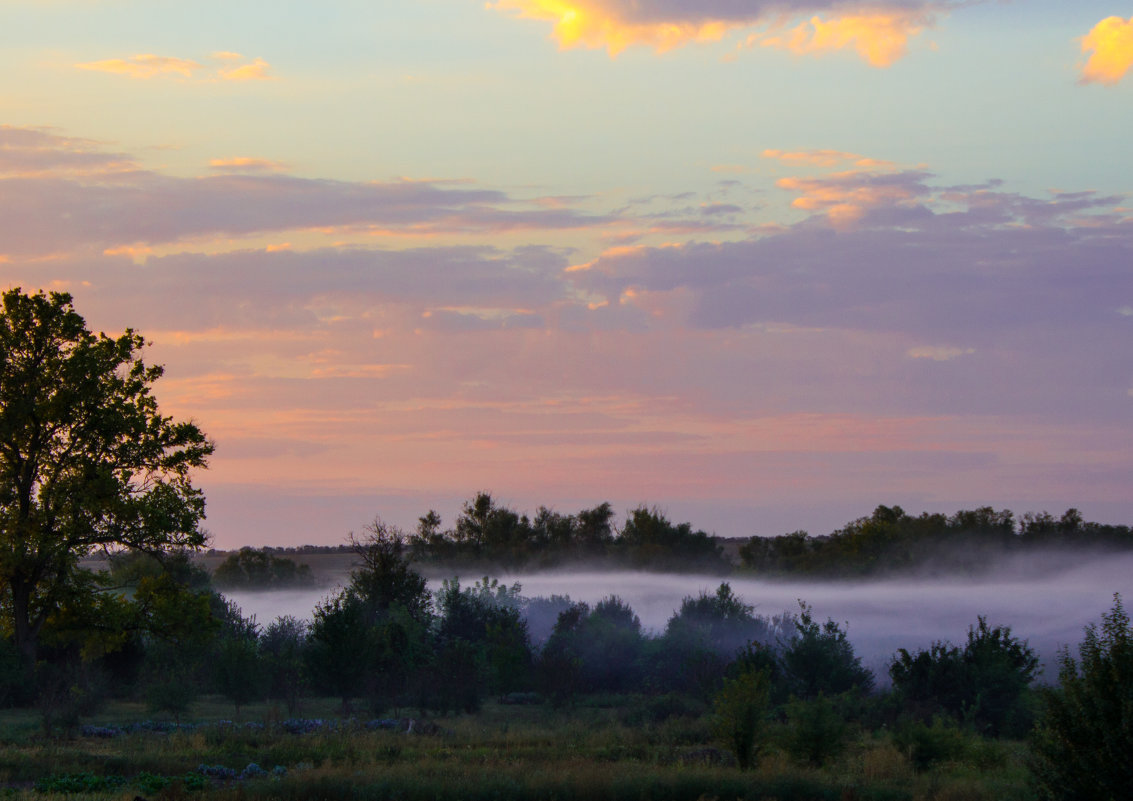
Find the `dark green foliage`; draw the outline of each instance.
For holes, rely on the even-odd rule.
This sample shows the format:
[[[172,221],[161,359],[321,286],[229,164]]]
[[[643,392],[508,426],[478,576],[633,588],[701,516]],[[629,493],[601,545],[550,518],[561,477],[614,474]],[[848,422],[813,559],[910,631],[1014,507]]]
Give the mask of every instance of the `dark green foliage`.
[[[892,738],[895,746],[907,754],[914,767],[921,772],[941,762],[960,760],[964,755],[968,746],[967,739],[954,720],[938,717],[933,720],[930,725],[921,721],[906,720],[894,731]]]
[[[284,557],[278,557],[267,551],[244,547],[236,553],[231,554],[215,570],[211,579],[222,589],[242,589],[261,590],[309,587],[314,585],[314,578],[308,566]]]
[[[349,711],[351,699],[358,696],[365,679],[376,663],[377,639],[363,601],[350,593],[345,591],[323,601],[314,610],[306,656],[307,669],[317,690],[339,697],[342,701],[344,713]]]
[[[141,357],[145,339],[130,329],[117,338],[92,334],[72,307],[70,295],[59,293],[26,295],[17,288],[3,292],[0,316],[0,608],[17,649],[29,664],[35,662],[42,633],[64,604],[76,609],[91,604],[99,583],[85,580],[78,561],[97,549],[127,547],[156,552],[172,548],[198,548],[206,539],[197,526],[204,513],[204,496],[191,484],[190,471],[204,466],[214,447],[192,423],[179,423],[161,415],[150,388],[162,376],[162,367],[146,366]]]
[[[650,681],[658,689],[673,689],[698,695],[706,698],[716,691],[730,663],[741,653],[747,653],[762,646],[769,647],[787,634],[792,622],[786,615],[768,618],[755,615],[751,606],[744,603],[725,581],[711,594],[702,591],[697,597],[685,597],[679,610],[669,619],[663,638],[650,645]],[[768,669],[769,675],[777,677],[779,670],[763,661],[755,669]]]
[[[373,619],[396,604],[417,620],[426,621],[431,614],[430,597],[424,577],[412,569],[409,562],[405,536],[398,530],[377,519],[366,528],[366,537],[357,540],[352,533],[349,540],[362,565],[352,573],[348,590],[365,605],[368,616]]]
[[[462,589],[458,579],[445,581],[437,597],[437,636],[442,652],[450,649],[450,644],[461,641],[467,644],[475,654],[475,674],[461,678],[468,686],[498,694],[526,689],[529,684],[532,656],[526,625],[520,614],[519,585],[507,586],[486,577],[471,587]],[[463,645],[455,652],[463,654]]]
[[[592,611],[586,603],[575,604],[561,614],[545,647],[540,665],[544,676],[544,688],[553,698],[560,697],[566,692],[624,692],[641,687],[645,641],[640,622],[635,613],[616,596],[611,596],[596,604]]]
[[[754,615],[753,608],[738,597],[727,582],[722,582],[713,595],[702,591],[698,596],[684,598],[679,609],[667,622],[666,637],[676,640],[694,640],[721,656],[730,657],[751,642],[770,644],[789,633],[789,620],[785,617],[769,619]]]
[[[269,697],[285,701],[289,716],[294,717],[297,713],[300,698],[307,686],[308,679],[305,661],[305,653],[308,630],[307,623],[290,616],[284,616],[277,619],[264,630],[260,638],[260,645],[266,677]]]
[[[849,743],[850,729],[842,710],[838,709],[834,700],[821,694],[814,698],[807,700],[792,699],[786,706],[787,727],[782,742],[784,749],[796,761],[808,763],[817,767],[841,755]]]
[[[763,574],[846,577],[915,571],[919,573],[972,574],[992,570],[1000,558],[1008,554],[1028,552],[1053,546],[1073,548],[1094,547],[1133,548],[1133,529],[1084,521],[1077,509],[1069,509],[1059,520],[1046,513],[1023,515],[1018,522],[1010,510],[996,510],[991,507],[957,511],[953,516],[924,513],[914,518],[899,507],[878,506],[871,516],[861,518],[826,536],[811,537],[803,530],[775,537],[753,537],[739,549],[743,566]]]
[[[1119,596],[1115,595],[1113,608],[1103,616],[1100,627],[1092,624],[1087,628],[1076,659],[1066,651],[1060,657],[1059,688],[1045,691],[1045,705],[1033,738],[1033,770],[1037,790],[1042,798],[1070,801],[1116,801],[1127,798],[1133,785],[1133,669],[1133,628]]]
[[[254,619],[243,618],[238,607],[228,601],[221,631],[214,642],[209,662],[214,689],[233,702],[238,717],[242,706],[263,696],[267,676],[259,652],[259,629]]]
[[[763,745],[762,738],[769,707],[769,681],[766,673],[746,672],[734,678],[726,679],[713,700],[714,717],[713,726],[716,736],[732,751],[740,768],[745,770],[753,766]]]
[[[1030,721],[1025,696],[1038,668],[1038,658],[1026,642],[1012,636],[1010,627],[989,627],[986,618],[979,616],[977,625],[969,628],[967,644],[962,650],[947,643],[937,642],[928,649],[912,653],[900,648],[889,670],[894,687],[911,710],[924,719],[942,712],[975,725],[981,731],[994,735],[1007,734],[1019,737],[1029,729]]]
[[[57,656],[52,661],[41,661],[36,665],[35,678],[36,703],[39,709],[44,733],[49,736],[58,728],[68,735],[72,735],[82,717],[88,716],[98,710],[106,700],[105,678],[95,665]]]
[[[499,504],[489,493],[481,492],[465,503],[451,530],[443,530],[440,516],[434,510],[421,517],[411,549],[415,560],[437,562],[450,566],[463,565],[514,568],[522,566],[546,567],[598,559],[607,563],[662,570],[728,572],[732,566],[714,539],[703,531],[694,530],[689,523],[673,524],[657,510],[640,507],[630,512],[619,535],[615,537],[612,506],[607,502],[573,515],[563,515],[541,506],[533,519]]]
[[[169,714],[178,722],[188,713],[198,694],[193,681],[183,674],[174,673],[156,677],[149,683],[145,690],[145,701],[151,714]]]
[[[442,642],[435,652],[433,669],[430,673],[433,699],[432,706],[443,711],[472,713],[480,709],[483,695],[483,678],[484,672],[483,651],[467,640],[457,638]]]
[[[403,534],[377,520],[367,529],[369,535],[363,540],[350,539],[362,564],[352,575],[350,584],[336,596],[326,599],[315,608],[306,655],[306,664],[315,687],[342,699],[344,711],[349,709],[351,698],[366,695],[372,710],[383,710],[414,689],[424,691],[417,680],[425,680],[424,667],[430,657],[429,634],[432,623],[431,600],[424,578],[409,566]]]
[[[112,586],[136,588],[145,579],[155,579],[165,576],[178,585],[194,592],[207,592],[211,589],[208,571],[193,561],[191,552],[186,549],[176,549],[165,552],[153,553],[131,549],[124,549],[109,556],[109,579]]]
[[[801,611],[795,623],[795,637],[783,648],[781,659],[785,680],[791,694],[803,699],[814,698],[820,694],[837,695],[853,690],[866,691],[872,689],[874,682],[873,674],[861,665],[860,658],[856,657],[846,634],[839,625],[830,619],[821,624],[814,620],[809,606],[800,602]]]
[[[628,517],[616,542],[616,550],[624,554],[631,564],[671,570],[692,571],[729,572],[730,564],[724,556],[723,551],[707,533],[698,530],[694,531],[690,523],[673,524],[658,510],[642,506],[633,510]]]
[[[20,705],[30,702],[34,695],[34,687],[30,665],[24,660],[13,642],[7,638],[0,638],[0,708]]]

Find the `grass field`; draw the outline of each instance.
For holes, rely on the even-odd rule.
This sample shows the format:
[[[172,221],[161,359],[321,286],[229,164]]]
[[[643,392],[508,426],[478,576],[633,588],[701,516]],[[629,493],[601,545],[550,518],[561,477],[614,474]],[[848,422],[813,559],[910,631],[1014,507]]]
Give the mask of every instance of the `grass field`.
[[[754,770],[740,772],[722,744],[712,740],[709,716],[688,714],[659,719],[648,698],[606,697],[584,699],[569,709],[488,704],[476,715],[430,719],[440,730],[430,734],[368,729],[365,720],[338,721],[336,700],[309,700],[302,711],[305,718],[333,719],[336,723],[300,734],[286,732],[281,710],[266,704],[247,706],[235,722],[231,705],[207,696],[195,705],[191,718],[197,726],[167,733],[141,731],[113,736],[44,737],[34,711],[0,712],[0,785],[8,797],[212,799],[394,799],[419,800],[602,799],[728,799],[934,800],[1027,799],[1024,744],[966,737],[962,750],[920,772],[886,733],[858,734],[843,756],[821,768],[795,764],[776,744],[783,725],[771,723],[760,760]],[[99,725],[119,725],[147,720],[141,704],[115,702],[90,721]]]

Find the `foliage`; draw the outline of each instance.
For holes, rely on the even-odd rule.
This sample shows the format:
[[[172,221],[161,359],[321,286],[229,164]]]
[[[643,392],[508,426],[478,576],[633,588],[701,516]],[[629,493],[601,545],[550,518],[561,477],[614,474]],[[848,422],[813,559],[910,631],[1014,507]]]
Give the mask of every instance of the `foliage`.
[[[837,707],[834,700],[820,693],[816,698],[805,700],[794,699],[786,705],[787,728],[782,743],[785,750],[797,761],[819,766],[841,755],[848,744],[850,729],[845,717]]]
[[[544,685],[552,695],[561,697],[564,692],[625,692],[639,687],[642,681],[645,640],[637,614],[617,596],[610,596],[590,608],[586,603],[578,603],[561,613],[550,638],[544,648],[541,666],[545,676]]]
[[[437,596],[437,635],[444,648],[458,640],[467,643],[477,655],[473,661],[479,674],[465,678],[496,694],[527,689],[532,661],[532,654],[526,623],[520,612],[522,600],[518,583],[509,587],[486,577],[470,587],[462,589],[458,579],[446,580]]]
[[[734,678],[726,679],[713,701],[714,716],[713,727],[717,737],[730,748],[740,768],[745,770],[753,766],[763,745],[761,739],[769,706],[769,682],[766,672],[745,672]]]
[[[1005,733],[1020,735],[1026,732],[1030,722],[1024,700],[1028,686],[1033,682],[1039,665],[1038,658],[1026,642],[1013,637],[1009,627],[989,627],[986,617],[980,616],[977,625],[969,628],[967,644],[962,650],[947,643],[937,642],[928,649],[913,653],[901,648],[888,669],[894,686],[909,706],[926,718],[941,712],[971,723],[994,736]]]
[[[261,697],[264,693],[266,676],[259,651],[259,629],[254,618],[244,618],[237,607],[229,601],[229,611],[219,636],[214,643],[210,661],[214,688],[234,704],[237,717],[242,706]]]
[[[424,578],[409,566],[403,533],[376,520],[368,527],[365,539],[349,538],[362,565],[352,573],[350,584],[335,596],[324,600],[315,608],[306,655],[306,663],[316,687],[341,698],[344,710],[349,710],[351,699],[361,694],[368,698],[372,708],[379,708],[408,693],[414,680],[425,680],[423,669],[430,654],[427,641],[432,623],[431,598]]]
[[[1045,705],[1033,739],[1034,758],[1032,767],[1038,791],[1042,798],[1050,799],[1115,801],[1127,797],[1133,782],[1133,687],[1133,627],[1119,595],[1115,595],[1112,609],[1103,615],[1100,627],[1094,624],[1087,627],[1076,660],[1066,651],[1060,657],[1059,688],[1045,692]]]
[[[641,506],[631,511],[616,542],[616,549],[625,554],[631,564],[663,569],[702,570],[713,572],[728,572],[730,564],[723,554],[722,548],[704,531],[693,530],[690,523],[673,524],[658,510]]]
[[[372,620],[395,604],[399,605],[417,620],[425,621],[431,614],[430,597],[424,577],[410,567],[405,536],[400,530],[386,524],[378,518],[365,528],[366,534],[360,539],[351,534],[348,540],[362,565],[351,574],[351,581],[347,591],[363,603],[369,616]]]
[[[213,572],[212,580],[222,589],[241,589],[262,590],[309,587],[314,585],[314,578],[307,564],[298,564],[293,560],[273,555],[266,549],[257,550],[247,546],[228,556]]]
[[[1077,509],[1070,509],[1058,519],[1046,513],[1027,513],[1017,519],[1011,511],[986,507],[958,511],[952,515],[923,513],[918,516],[909,515],[899,506],[880,506],[868,517],[860,518],[825,536],[813,537],[803,530],[774,537],[753,537],[738,551],[744,567],[762,574],[848,577],[909,572],[951,574],[972,574],[989,570],[1006,554],[1032,552],[1053,547],[1076,548],[1128,548],[1133,546],[1133,528],[1084,521]]]
[[[344,713],[349,711],[351,699],[357,696],[367,675],[376,661],[377,639],[371,625],[363,601],[352,593],[345,591],[318,604],[314,610],[306,656],[307,668],[317,690],[341,698]]]
[[[309,683],[304,659],[308,630],[308,624],[289,615],[278,618],[265,629],[259,640],[266,673],[269,697],[285,701],[289,716],[293,717],[297,714],[300,698]]]
[[[0,594],[7,628],[25,659],[34,662],[40,636],[52,615],[64,604],[79,605],[96,590],[90,582],[79,582],[79,560],[96,549],[123,547],[158,552],[172,548],[199,547],[206,539],[197,526],[204,513],[204,496],[191,484],[190,471],[204,466],[214,447],[194,424],[162,417],[150,390],[163,371],[142,361],[143,338],[129,329],[118,338],[92,334],[72,307],[70,295],[59,293],[26,295],[16,288],[3,293],[0,317]]]
[[[868,691],[873,688],[874,680],[872,673],[861,665],[860,658],[856,657],[845,631],[830,618],[823,625],[814,620],[811,608],[800,600],[800,613],[795,623],[795,636],[783,649],[781,659],[786,681],[791,693],[802,699],[814,698],[820,694],[836,695],[853,690]]]
[[[967,740],[955,721],[938,716],[929,724],[914,720],[905,720],[893,733],[893,743],[906,754],[917,771],[925,771],[937,763],[961,759],[967,750]]]

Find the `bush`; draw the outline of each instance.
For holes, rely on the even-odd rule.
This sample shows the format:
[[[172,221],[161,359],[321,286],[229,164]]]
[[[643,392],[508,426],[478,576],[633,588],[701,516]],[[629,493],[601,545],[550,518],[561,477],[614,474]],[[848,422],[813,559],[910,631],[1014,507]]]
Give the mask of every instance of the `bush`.
[[[795,699],[788,703],[786,713],[788,723],[782,744],[787,753],[798,762],[808,763],[817,767],[841,755],[847,746],[850,730],[846,720],[831,698],[821,695],[809,700]]]
[[[753,765],[763,744],[761,740],[769,705],[769,679],[765,672],[747,672],[733,679],[726,679],[714,700],[714,727],[716,735],[732,751],[740,768],[745,770]]]
[[[830,619],[821,624],[814,620],[809,605],[800,602],[801,613],[795,623],[796,633],[781,655],[789,690],[800,699],[814,698],[820,694],[837,695],[852,690],[869,691],[874,685],[873,673],[861,665],[860,658],[856,657],[846,634],[839,625]]]
[[[943,717],[936,717],[930,726],[918,721],[907,721],[895,731],[892,738],[895,745],[906,754],[913,765],[918,771],[923,771],[940,762],[953,761],[963,758],[967,750],[967,739],[954,721]]]
[[[912,711],[925,716],[943,712],[974,724],[979,730],[994,735],[1023,735],[1031,725],[1030,716],[1026,701],[1027,688],[1033,680],[1039,664],[1034,652],[1026,642],[1012,636],[1010,627],[989,627],[986,618],[980,616],[977,625],[969,628],[967,645],[962,650],[947,643],[934,643],[929,650],[913,654],[902,648],[888,669],[895,688]]]
[[[1133,783],[1133,669],[1133,631],[1119,595],[1115,595],[1113,609],[1102,617],[1101,627],[1092,624],[1086,628],[1084,641],[1079,645],[1077,661],[1064,651],[1060,657],[1060,688],[1044,692],[1045,706],[1034,735],[1032,769],[1039,797],[1067,801],[1127,798]]]

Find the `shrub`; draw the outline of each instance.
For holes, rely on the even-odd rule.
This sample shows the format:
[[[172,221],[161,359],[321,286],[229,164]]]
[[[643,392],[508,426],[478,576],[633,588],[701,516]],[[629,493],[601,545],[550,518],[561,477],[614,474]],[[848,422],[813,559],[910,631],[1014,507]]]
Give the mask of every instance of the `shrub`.
[[[837,623],[829,619],[822,625],[813,619],[811,607],[800,601],[800,616],[795,622],[796,634],[782,652],[782,662],[789,688],[794,695],[804,699],[815,697],[820,694],[835,695],[856,689],[867,691],[873,687],[874,677],[856,656],[845,632]]]
[[[943,712],[975,724],[978,729],[994,735],[1007,734],[1022,735],[1030,726],[1029,710],[1025,702],[1027,688],[1033,680],[1039,663],[1032,648],[1012,635],[1009,627],[989,626],[985,617],[979,616],[977,625],[969,628],[967,645],[962,650],[947,643],[934,643],[929,650],[912,654],[900,648],[889,670],[895,688],[914,711],[926,715]]]
[[[1064,651],[1060,657],[1060,687],[1044,692],[1045,706],[1033,739],[1032,771],[1040,798],[1070,801],[1126,799],[1133,784],[1133,660],[1133,631],[1119,595],[1115,595],[1113,608],[1103,616],[1101,626],[1087,626],[1077,661]]]
[[[965,754],[967,749],[967,742],[964,734],[952,720],[942,717],[936,717],[930,725],[917,721],[907,721],[895,731],[892,738],[895,745],[905,753],[917,771],[923,771],[940,762],[960,760]]]
[[[794,760],[818,766],[841,755],[848,743],[849,726],[832,699],[821,694],[815,698],[808,700],[795,699],[788,703],[786,710],[788,725],[783,738],[783,747]]]
[[[730,748],[740,768],[745,770],[753,765],[763,744],[760,742],[769,705],[769,679],[765,672],[746,672],[733,679],[726,679],[714,700],[714,727],[716,736]]]

